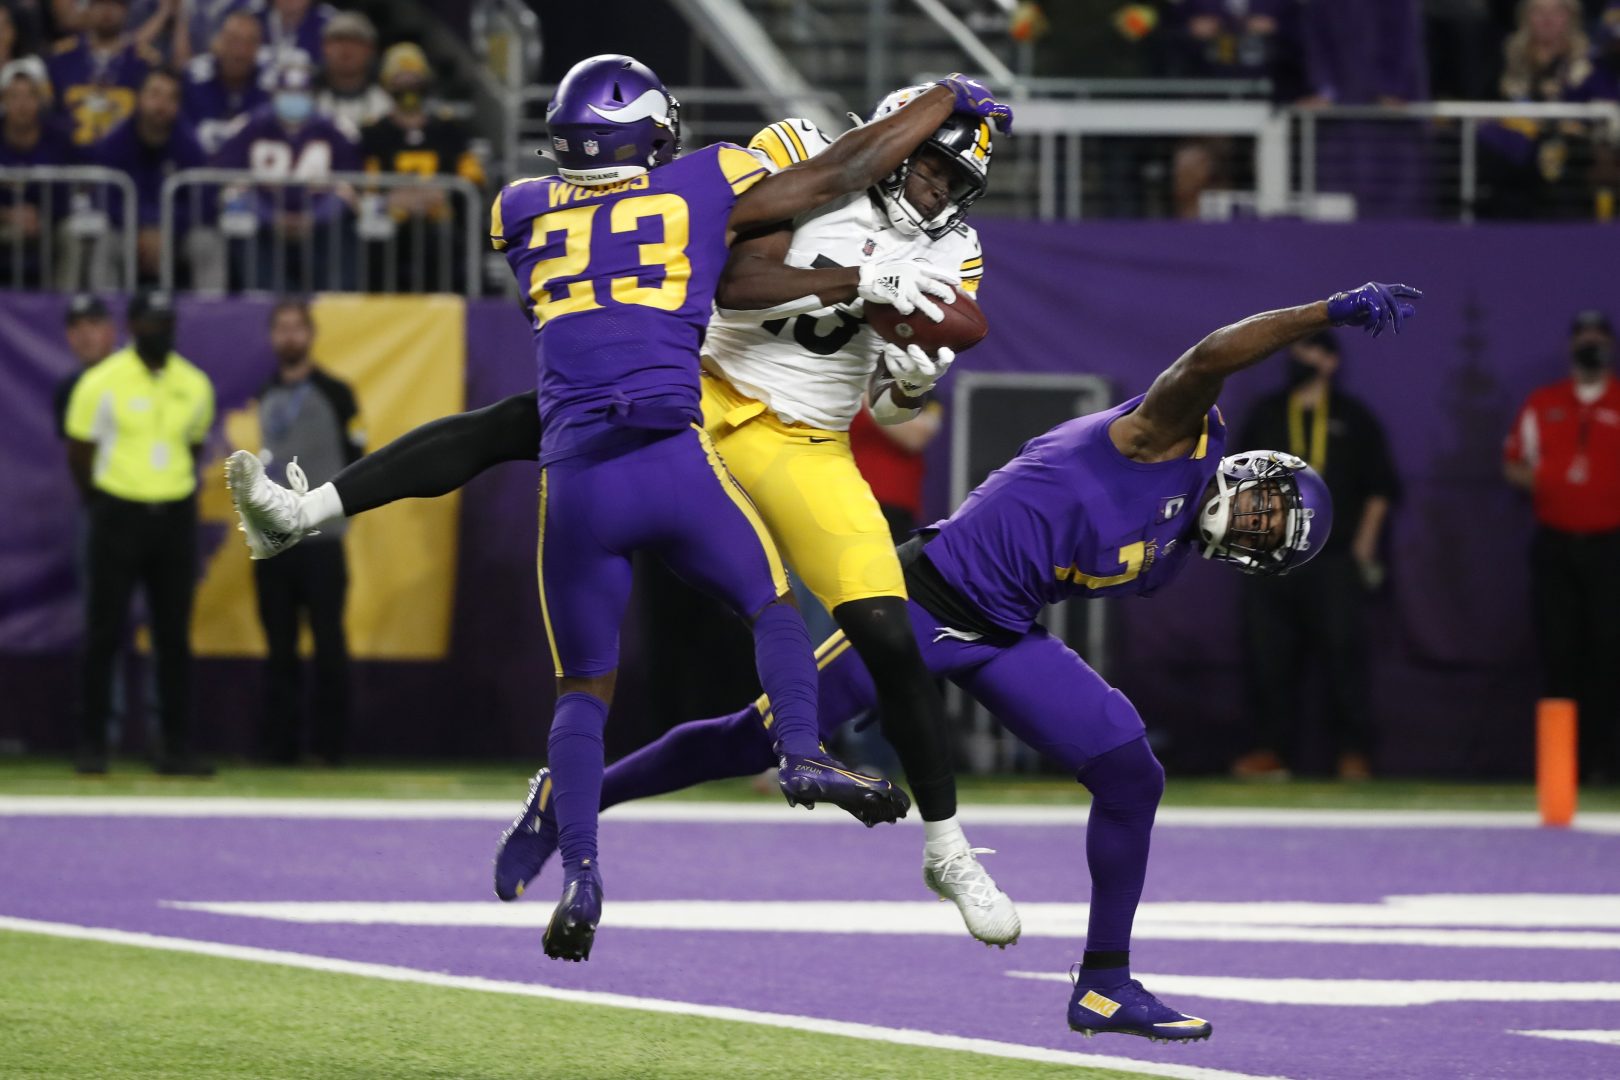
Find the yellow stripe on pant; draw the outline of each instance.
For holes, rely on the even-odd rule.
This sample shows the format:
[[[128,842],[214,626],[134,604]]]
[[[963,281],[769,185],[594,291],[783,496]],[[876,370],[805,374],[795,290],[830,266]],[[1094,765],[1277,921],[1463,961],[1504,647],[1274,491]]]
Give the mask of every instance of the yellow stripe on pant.
[[[730,474],[743,486],[791,567],[829,610],[851,601],[881,596],[906,597],[904,582],[886,519],[850,452],[847,433],[788,423],[717,376],[706,374],[703,380],[704,425]]]
[[[540,477],[536,563],[537,582],[544,629],[557,678],[563,678],[564,674],[548,608],[543,567],[546,524],[548,502],[547,469],[542,467]]]
[[[751,499],[729,471],[707,432],[693,424],[699,437],[708,461],[716,476],[728,496],[743,514],[756,534],[767,557],[773,581],[779,596],[787,592],[790,588],[784,566],[776,544]]]

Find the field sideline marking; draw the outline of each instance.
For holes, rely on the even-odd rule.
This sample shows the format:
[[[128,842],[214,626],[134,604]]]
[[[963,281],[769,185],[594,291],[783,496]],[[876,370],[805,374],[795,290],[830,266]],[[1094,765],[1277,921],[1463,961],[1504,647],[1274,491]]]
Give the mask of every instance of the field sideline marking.
[[[362,798],[348,799],[200,796],[60,796],[0,795],[0,816],[80,816],[374,820],[458,820],[506,822],[513,816],[516,800],[435,800]],[[1379,828],[1462,828],[1517,829],[1540,827],[1532,811],[1478,811],[1208,807],[1160,807],[1156,824],[1172,827]],[[604,813],[606,820],[664,823],[787,824],[846,827],[849,817],[833,811],[793,812],[778,803],[691,802],[650,800],[614,807]],[[969,825],[1084,826],[1089,806],[991,805],[962,804],[960,814]],[[1620,811],[1578,815],[1573,831],[1620,833]],[[920,821],[908,818],[900,824],[915,827]]]
[[[1195,1066],[1152,1063],[1133,1058],[1089,1054],[922,1031],[814,1018],[595,991],[569,990],[542,985],[449,974],[314,955],[94,927],[0,916],[0,930],[186,953],[397,982],[523,996],[581,1004],[730,1021],[914,1047],[952,1050],[1002,1058],[1121,1071],[1173,1080],[1285,1080]]]
[[[1620,982],[1545,982],[1473,980],[1403,980],[1233,977],[1225,976],[1139,974],[1134,977],[1153,986],[1156,991],[1197,998],[1273,1005],[1351,1007],[1401,1007],[1460,1002],[1546,1003],[1551,1002],[1620,1002]],[[1068,981],[1068,974],[1037,971],[1006,971],[1008,977],[1042,981]]]

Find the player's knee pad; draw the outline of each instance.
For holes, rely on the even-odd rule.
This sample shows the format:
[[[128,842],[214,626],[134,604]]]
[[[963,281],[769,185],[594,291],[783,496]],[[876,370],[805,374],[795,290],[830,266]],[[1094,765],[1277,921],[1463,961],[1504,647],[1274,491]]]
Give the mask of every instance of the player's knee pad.
[[[1145,735],[1090,760],[1078,771],[1077,778],[1093,795],[1095,808],[1115,811],[1152,810],[1160,803],[1165,787],[1165,773],[1162,765],[1152,751]]]
[[[881,683],[884,673],[921,666],[921,660],[906,601],[900,597],[884,596],[850,601],[839,606],[832,612],[840,627],[875,679]]]

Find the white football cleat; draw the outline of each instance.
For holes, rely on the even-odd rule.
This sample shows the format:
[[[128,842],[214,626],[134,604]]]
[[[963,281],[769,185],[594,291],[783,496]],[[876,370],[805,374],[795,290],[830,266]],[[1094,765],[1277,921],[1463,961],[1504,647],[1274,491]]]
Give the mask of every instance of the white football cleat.
[[[1003,948],[1017,941],[1021,932],[1021,922],[1013,902],[995,883],[976,858],[976,854],[993,853],[993,849],[960,847],[945,853],[933,853],[925,846],[923,873],[925,884],[943,900],[949,900],[957,906],[968,930],[978,941]]]
[[[301,505],[308,488],[307,477],[295,461],[287,465],[287,475],[291,488],[283,487],[269,478],[260,459],[249,451],[239,450],[228,456],[225,469],[226,480],[239,520],[239,531],[244,532],[251,558],[256,560],[272,558],[317,531],[302,524]]]

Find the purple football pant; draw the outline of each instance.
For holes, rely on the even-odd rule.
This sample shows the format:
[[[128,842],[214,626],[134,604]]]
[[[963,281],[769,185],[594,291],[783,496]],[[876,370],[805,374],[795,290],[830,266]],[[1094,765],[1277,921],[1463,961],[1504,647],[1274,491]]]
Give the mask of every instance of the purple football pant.
[[[1133,705],[1060,640],[1038,626],[1007,647],[953,637],[915,602],[907,603],[920,650],[932,674],[954,681],[993,713],[1021,741],[1058,761],[1094,794],[1087,832],[1087,860],[1093,883],[1087,945],[1090,950],[1126,950],[1145,877],[1153,818],[1163,787],[1163,771],[1147,746],[1144,725]],[[756,773],[773,763],[763,700],[728,716],[685,723],[606,770],[602,807],[684,788],[706,781]],[[840,631],[816,650],[820,676],[818,723],[823,739],[873,706],[877,697],[869,674]]]
[[[694,427],[607,454],[582,456],[554,462],[541,469],[538,568],[542,612],[557,677],[587,678],[608,675],[618,667],[619,635],[631,588],[633,552],[644,550],[658,555],[677,575],[719,599],[753,623],[760,682],[783,703],[778,739],[793,752],[816,752],[816,677],[809,636],[796,609],[774,603],[788,588],[782,560],[750,501],[723,466],[706,434]],[[564,867],[574,870],[596,855],[596,809],[600,801],[603,770],[601,740],[606,706],[578,691],[559,698],[548,746]]]

